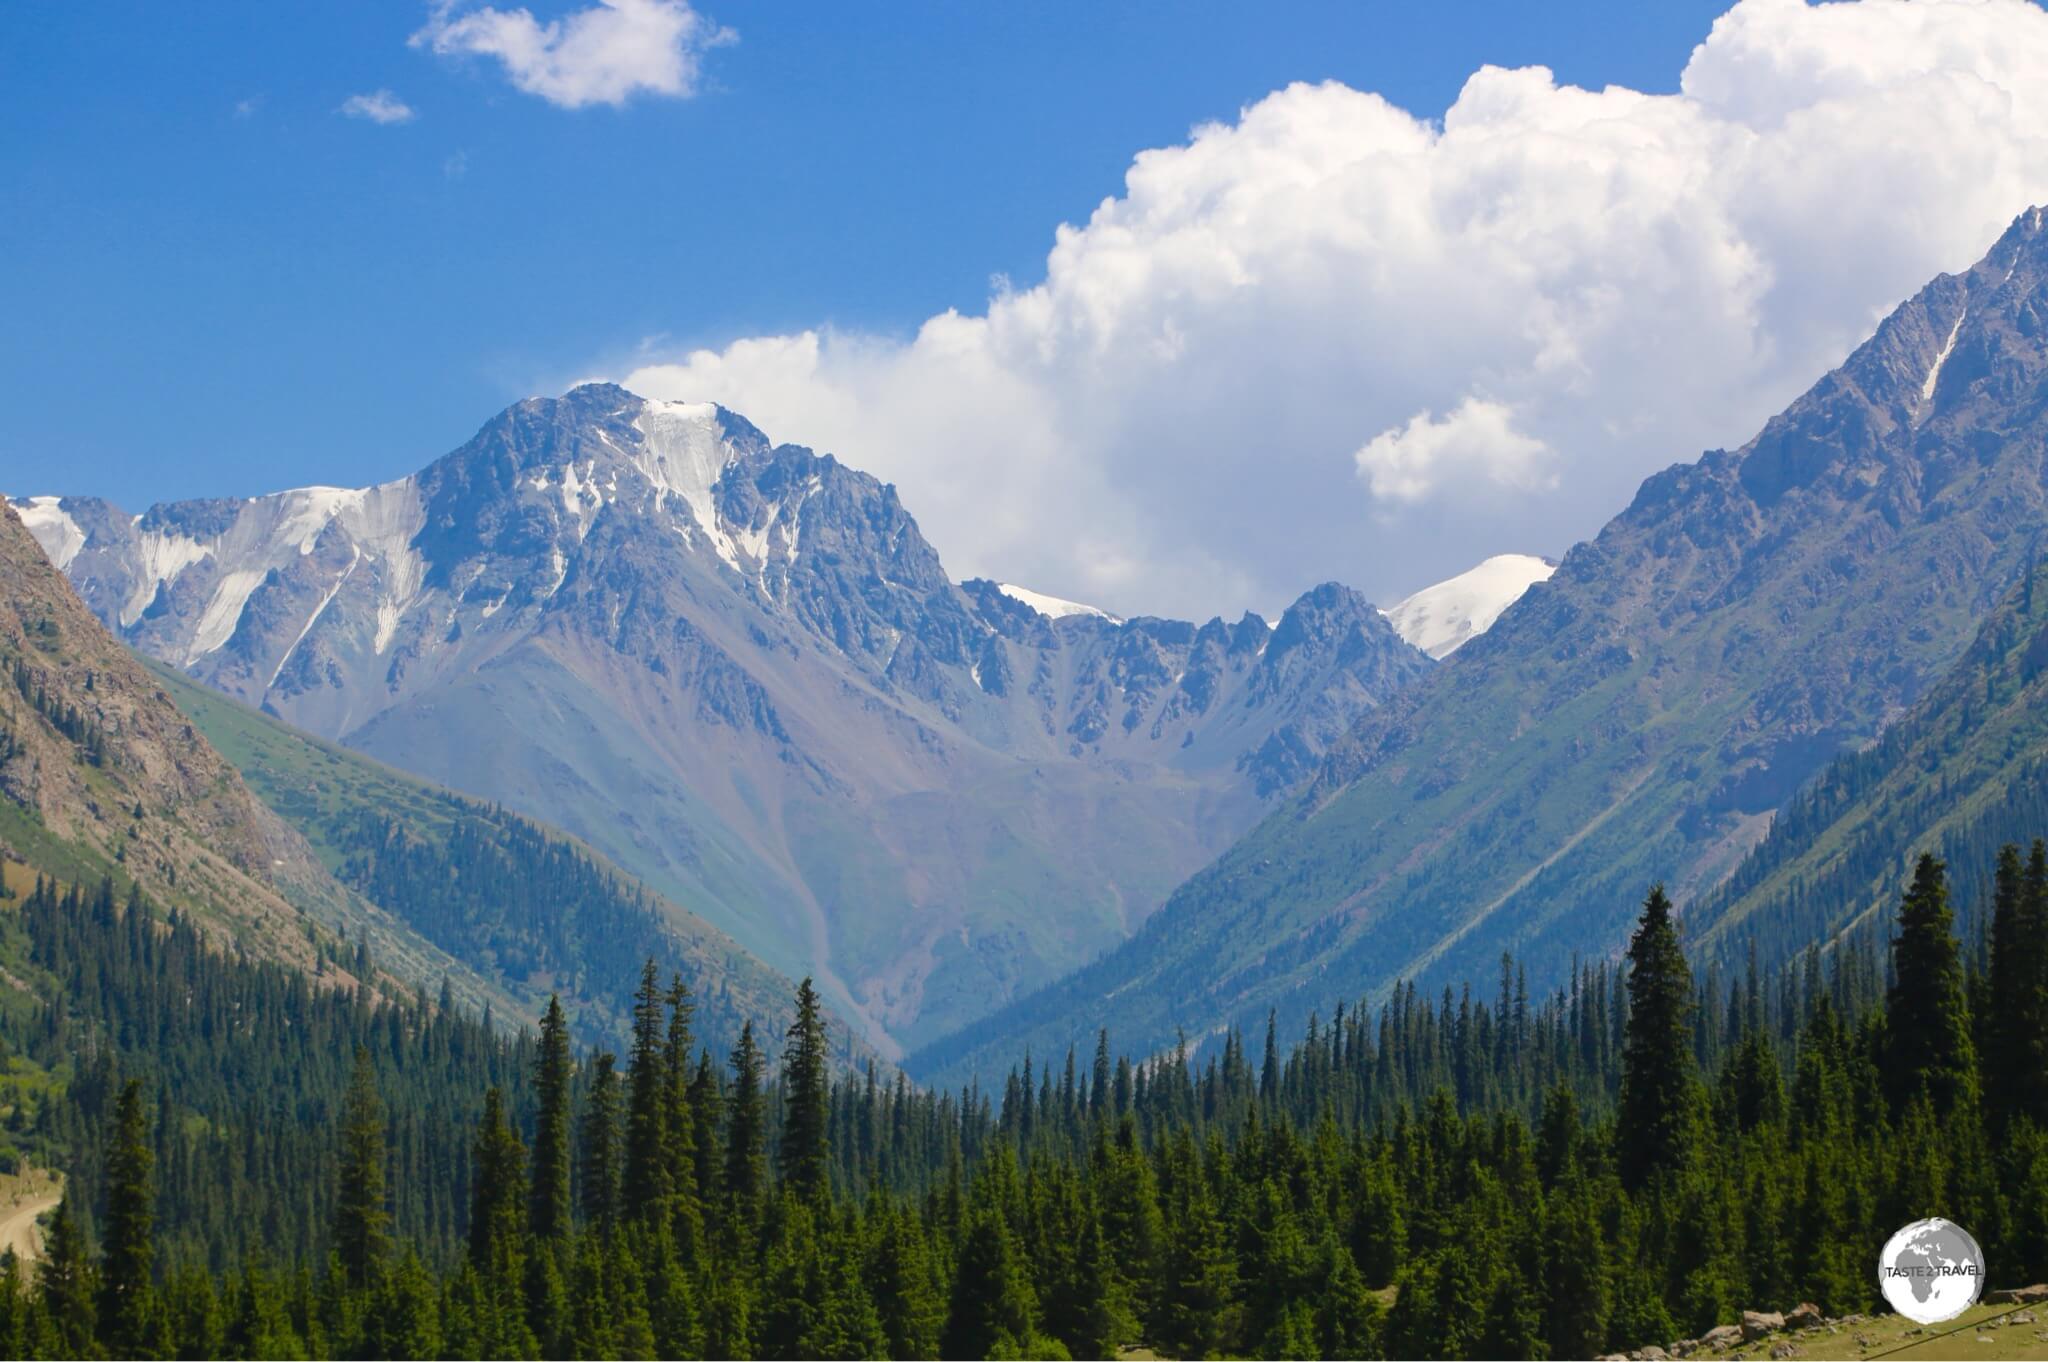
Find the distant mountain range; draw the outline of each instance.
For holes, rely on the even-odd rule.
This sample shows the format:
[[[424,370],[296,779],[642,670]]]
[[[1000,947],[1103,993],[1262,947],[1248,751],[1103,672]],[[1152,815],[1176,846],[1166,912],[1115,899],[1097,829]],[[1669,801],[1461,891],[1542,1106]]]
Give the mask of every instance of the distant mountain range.
[[[1399,979],[1480,979],[1507,948],[1544,977],[1615,941],[1652,880],[1702,905],[1696,939],[1721,943],[1795,920],[1831,932],[1842,915],[1745,899],[1771,822],[1810,778],[1927,699],[2037,553],[2043,525],[2048,244],[2033,210],[1966,274],[1938,278],[1746,446],[1656,474],[1619,517],[1560,561],[1506,554],[1383,611],[1335,583],[1309,590],[1275,621],[1128,619],[1011,583],[951,580],[893,488],[712,406],[653,402],[603,383],[517,404],[420,474],[378,487],[160,505],[136,516],[93,498],[34,499],[23,517],[87,603],[124,640],[188,676],[349,748],[565,829],[776,973],[810,974],[877,1047],[941,1078],[1064,1048],[1110,1023],[1138,1050],[1386,989]]]
[[[2048,235],[2038,208],[2022,215],[1973,269],[1937,279],[1891,314],[1856,352],[1736,452],[1718,451],[1650,477],[1628,508],[1429,675],[1362,717],[1310,785],[1173,896],[1130,942],[1078,973],[910,1059],[913,1071],[941,1077],[1003,1061],[1023,1047],[1050,1055],[1108,1025],[1139,1051],[1280,1013],[1284,1024],[1408,977],[1428,984],[1486,979],[1506,949],[1544,980],[1563,976],[1576,953],[1611,951],[1651,882],[1665,880],[1683,901],[1709,894],[1763,838],[1779,808],[1838,753],[1868,743],[1948,675],[1986,618],[2038,554],[2048,518]],[[1839,923],[1851,898],[1807,917],[1815,932]],[[1717,909],[1737,932],[1748,903]]]
[[[1332,742],[1434,664],[1358,593],[1331,583],[1305,593],[1276,621],[1126,619],[994,581],[952,582],[892,487],[805,448],[774,444],[740,416],[713,406],[653,402],[601,383],[507,409],[466,445],[412,477],[366,490],[306,488],[253,499],[160,504],[137,517],[93,498],[34,498],[24,513],[44,547],[110,629],[137,648],[234,697],[381,760],[565,828],[788,975],[812,973],[884,1050],[931,1041],[1117,945],[1182,881],[1318,770]]]

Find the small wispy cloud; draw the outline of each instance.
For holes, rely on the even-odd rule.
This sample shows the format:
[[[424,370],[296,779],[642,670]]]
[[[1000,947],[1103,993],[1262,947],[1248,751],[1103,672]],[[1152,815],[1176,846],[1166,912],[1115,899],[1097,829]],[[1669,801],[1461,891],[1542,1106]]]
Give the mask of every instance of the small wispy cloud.
[[[413,109],[388,89],[380,89],[373,92],[352,95],[341,104],[338,111],[346,116],[364,119],[383,125],[394,125],[411,121],[416,115]]]
[[[238,100],[234,106],[234,116],[238,119],[250,119],[261,109],[265,99],[264,95],[258,94]]]
[[[685,0],[606,0],[543,24],[528,9],[463,8],[453,0],[440,0],[432,6],[428,23],[409,38],[410,46],[425,47],[442,56],[483,56],[497,58],[514,87],[569,110],[599,103],[618,107],[639,93],[687,99],[699,89],[702,57],[707,50],[737,41],[737,34],[697,13]]]

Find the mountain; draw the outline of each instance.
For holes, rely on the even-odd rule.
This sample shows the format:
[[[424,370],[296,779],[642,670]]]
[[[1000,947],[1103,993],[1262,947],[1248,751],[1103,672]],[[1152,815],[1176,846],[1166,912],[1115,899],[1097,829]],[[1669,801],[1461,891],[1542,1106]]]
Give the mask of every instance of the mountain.
[[[1117,618],[1096,607],[1040,593],[1012,584],[1002,583],[997,585],[1000,592],[1050,619],[1058,619],[1073,615],[1092,615],[1120,623]]]
[[[124,640],[190,676],[324,738],[564,829],[788,975],[809,973],[884,1046],[932,1039],[1119,943],[1182,881],[1309,775],[1355,720],[1431,667],[1359,594],[1331,583],[1308,592],[1277,621],[1114,619],[982,580],[954,583],[893,489],[827,455],[772,442],[742,417],[714,406],[652,402],[600,383],[512,407],[420,474],[366,490],[311,488],[251,499],[177,502],[134,516],[92,498],[34,499],[30,524],[86,601]]]
[[[1428,677],[1362,718],[1310,786],[1177,892],[1132,941],[1059,985],[914,1058],[917,1071],[942,1074],[979,1065],[993,1043],[1050,1054],[1110,1023],[1139,1050],[1280,1010],[1287,1019],[1402,980],[1484,980],[1509,948],[1544,982],[1564,976],[1576,952],[1609,952],[1650,883],[1663,879],[1682,900],[1702,894],[1735,869],[1791,794],[1843,748],[1868,742],[1944,676],[2035,553],[2044,528],[2043,451],[2048,445],[2048,237],[2038,208],[2022,215],[1973,269],[1937,279],[1891,314],[1868,341],[1737,452],[1715,451],[1647,479],[1631,505]]]
[[[1813,943],[1833,942],[1849,931],[1888,919],[1895,910],[1920,851],[1932,851],[1953,866],[1952,893],[1966,922],[1982,901],[1982,873],[2005,843],[2025,845],[2048,827],[2048,569],[2036,563],[1986,620],[1966,653],[1912,712],[1888,728],[1874,746],[1838,757],[1780,812],[1768,835],[1733,874],[1686,913],[1687,936],[1698,953],[1734,965],[1753,943],[1765,963],[1778,963]]]
[[[109,877],[123,893],[138,889],[165,909],[180,910],[241,952],[341,983],[355,978],[383,991],[446,982],[459,999],[518,1015],[513,996],[432,945],[404,923],[335,882],[303,839],[266,807],[173,704],[159,681],[105,631],[50,564],[11,506],[0,499],[0,860],[15,870],[6,881],[14,889],[40,875],[90,887]]]
[[[1507,554],[1491,557],[1464,573],[1416,592],[1385,612],[1398,635],[1439,661],[1491,627],[1503,611],[1536,583],[1547,580],[1557,566],[1551,559],[1527,555]]]
[[[151,664],[165,692],[262,801],[304,837],[321,864],[343,884],[498,984],[521,1005],[521,1015],[538,1016],[551,992],[559,994],[579,1037],[622,1053],[630,1042],[631,1008],[644,961],[654,960],[664,987],[677,974],[693,989],[696,1033],[719,1054],[730,1049],[747,1021],[761,1034],[778,1035],[787,1027],[795,983],[755,961],[729,938],[620,871],[574,839],[495,806],[480,803],[288,726],[192,681],[163,663]],[[842,1025],[834,1040],[849,1039]]]

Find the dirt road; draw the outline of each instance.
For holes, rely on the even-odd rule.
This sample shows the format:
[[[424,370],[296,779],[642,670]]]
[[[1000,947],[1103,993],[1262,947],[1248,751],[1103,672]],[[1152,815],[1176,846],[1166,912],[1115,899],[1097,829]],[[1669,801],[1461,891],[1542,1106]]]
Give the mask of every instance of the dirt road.
[[[24,1263],[39,1258],[42,1245],[42,1233],[37,1221],[40,1216],[55,1208],[63,1198],[61,1185],[28,1195],[16,1204],[0,1208],[0,1251],[11,1248]]]

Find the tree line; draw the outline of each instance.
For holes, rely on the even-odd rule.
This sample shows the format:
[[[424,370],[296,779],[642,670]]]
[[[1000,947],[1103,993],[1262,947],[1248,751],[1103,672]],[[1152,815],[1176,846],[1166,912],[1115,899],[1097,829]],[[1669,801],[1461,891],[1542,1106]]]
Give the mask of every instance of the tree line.
[[[465,1031],[428,1004],[298,996],[305,1017],[345,1008],[362,1026],[324,1021],[318,1082],[341,1090],[305,1134],[327,1151],[314,1214],[246,1233],[219,1254],[190,1230],[198,1208],[168,1167],[198,1135],[180,1078],[152,1069],[148,1037],[109,1038],[123,1073],[104,1084],[97,1153],[52,1225],[46,1259],[33,1273],[0,1263],[0,1348],[16,1356],[1061,1357],[1145,1344],[1173,1356],[1582,1356],[1695,1335],[1737,1313],[1811,1300],[1835,1315],[1874,1307],[1876,1250],[1898,1224],[1938,1212],[1972,1229],[1995,1277],[2031,1282],[2048,1266],[2048,851],[1999,852],[1982,946],[1959,940],[1942,862],[1920,858],[1881,956],[1869,937],[1810,951],[1787,971],[1695,978],[1669,898],[1653,889],[1622,958],[1575,968],[1568,986],[1536,998],[1507,958],[1493,999],[1398,989],[1375,1009],[1341,1008],[1283,1048],[1270,1025],[1257,1054],[1235,1033],[1206,1055],[1117,1056],[1103,1035],[1089,1060],[1021,1064],[996,1091],[925,1092],[875,1070],[835,1074],[818,995],[802,984],[787,1033],[766,1043],[748,1025],[722,1056],[697,1041],[690,989],[647,965],[634,996],[627,1054],[575,1054],[559,1003],[530,1038]],[[186,939],[104,892],[66,948],[108,936],[135,963]],[[451,1080],[477,1096],[460,1149],[408,1157],[406,1129]],[[54,968],[48,893],[22,915]],[[206,1073],[188,1036],[183,1078]],[[103,952],[104,983],[133,986]],[[64,996],[93,1006],[75,970]]]

